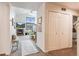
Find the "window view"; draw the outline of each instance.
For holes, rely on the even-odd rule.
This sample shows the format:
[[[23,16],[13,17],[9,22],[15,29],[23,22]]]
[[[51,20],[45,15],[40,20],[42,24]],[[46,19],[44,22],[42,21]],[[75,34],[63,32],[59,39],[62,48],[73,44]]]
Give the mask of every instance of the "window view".
[[[35,31],[36,28],[34,27],[36,26],[35,23],[35,17],[26,17],[26,32],[30,35],[34,35]]]
[[[35,23],[35,17],[26,17],[26,23]]]
[[[22,32],[22,35],[34,35],[36,27],[35,21],[35,17],[26,17],[25,23],[21,22],[17,22],[16,25],[17,32],[20,32],[19,34],[21,34]],[[21,31],[19,31],[19,30],[20,30]],[[24,34],[23,33],[24,32]]]
[[[20,23],[16,23],[16,28],[25,28],[25,24]]]

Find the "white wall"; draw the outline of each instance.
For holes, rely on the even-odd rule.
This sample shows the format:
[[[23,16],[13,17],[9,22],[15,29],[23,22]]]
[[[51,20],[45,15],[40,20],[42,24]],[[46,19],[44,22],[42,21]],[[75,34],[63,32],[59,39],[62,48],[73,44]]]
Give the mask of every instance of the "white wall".
[[[9,55],[11,51],[10,46],[11,42],[10,37],[10,25],[9,20],[10,22],[9,18],[10,14],[10,9],[8,3],[0,3],[0,54],[4,53],[8,55],[8,53]]]
[[[20,22],[25,23],[26,18],[27,14],[16,14],[16,19],[15,17],[16,21],[16,22]]]
[[[16,21],[16,22],[20,22],[25,23],[26,21],[26,17],[35,17],[35,24],[37,20],[37,13],[31,13],[33,14],[29,13],[19,14],[16,13],[16,19],[15,17]]]
[[[35,17],[35,22],[36,24],[37,16],[37,11],[32,10],[28,9],[18,8],[20,7],[14,7],[16,16],[15,19],[16,17],[16,22],[20,22],[25,23],[26,21],[26,17]]]
[[[42,4],[39,8],[39,9],[37,13],[37,21],[39,17],[42,17],[42,32],[37,32],[37,42],[36,43],[39,48],[44,52],[45,52],[45,4]]]
[[[12,24],[12,17],[13,19],[13,20],[16,24],[15,19],[15,12],[14,7],[10,5],[10,35],[13,36],[11,35],[16,35],[16,30]]]

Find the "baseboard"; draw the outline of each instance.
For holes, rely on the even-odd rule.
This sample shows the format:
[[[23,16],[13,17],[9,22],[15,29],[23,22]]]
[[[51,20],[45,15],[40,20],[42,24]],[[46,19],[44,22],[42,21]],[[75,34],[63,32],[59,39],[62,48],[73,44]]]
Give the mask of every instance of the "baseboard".
[[[0,56],[6,56],[6,54],[4,53],[2,54],[0,54]]]
[[[11,53],[11,51],[0,51],[0,56],[9,56]]]
[[[65,48],[53,50],[47,50],[46,53],[53,51],[63,50],[68,49],[73,47],[67,47],[69,48]]]
[[[6,53],[1,51],[0,52],[0,56],[6,56]]]
[[[45,53],[45,51],[41,49],[38,45],[36,45],[37,49],[44,53]]]

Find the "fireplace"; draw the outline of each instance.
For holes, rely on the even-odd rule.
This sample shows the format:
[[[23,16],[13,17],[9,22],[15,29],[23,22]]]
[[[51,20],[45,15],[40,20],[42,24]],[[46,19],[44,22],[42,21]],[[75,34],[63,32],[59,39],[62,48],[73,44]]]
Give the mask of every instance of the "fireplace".
[[[24,29],[17,29],[17,35],[19,36],[20,35],[24,35]]]

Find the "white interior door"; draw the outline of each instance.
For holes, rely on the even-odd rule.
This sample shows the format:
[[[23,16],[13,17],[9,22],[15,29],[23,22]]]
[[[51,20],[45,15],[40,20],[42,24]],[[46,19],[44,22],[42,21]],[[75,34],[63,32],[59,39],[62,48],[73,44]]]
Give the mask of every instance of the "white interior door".
[[[71,46],[72,42],[72,38],[71,37],[72,33],[71,28],[72,30],[71,26],[72,27],[71,21],[71,17],[69,15],[56,12],[49,12],[49,37],[48,42],[49,50],[55,50],[65,48],[69,48],[67,47]]]
[[[61,44],[60,42],[61,46],[59,47],[63,48],[67,48],[69,45],[69,22],[70,18],[69,20],[69,15],[65,14],[61,14],[61,16],[60,23],[61,21],[60,28],[60,37],[61,39],[60,40]]]
[[[48,39],[49,44],[48,42],[49,50],[55,50],[60,48],[60,44],[59,40],[60,42],[59,37],[59,18],[60,18],[58,13],[50,12],[49,13],[49,41]]]
[[[61,25],[60,21],[61,17],[60,13],[56,13],[55,22],[55,33],[56,31],[55,37],[56,43],[55,44],[57,45],[55,51],[57,49],[61,49],[60,44],[61,46],[61,42],[60,33],[60,23]],[[52,11],[52,13],[53,13],[53,12]]]

